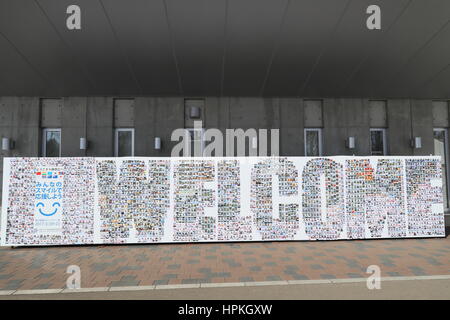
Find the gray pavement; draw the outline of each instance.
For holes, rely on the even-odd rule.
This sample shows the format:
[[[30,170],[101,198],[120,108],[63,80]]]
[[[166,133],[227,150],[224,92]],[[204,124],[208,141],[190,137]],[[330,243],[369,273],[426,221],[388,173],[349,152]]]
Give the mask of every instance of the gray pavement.
[[[165,289],[157,290],[142,290],[74,293],[40,294],[10,295],[0,296],[0,299],[53,299],[57,300],[64,299],[148,299],[153,300],[166,299],[183,300],[236,299],[240,300],[255,299],[269,300],[284,299],[446,299],[450,299],[450,279],[440,279],[436,280],[418,280],[382,281],[380,290],[368,290],[365,282],[312,284],[296,284],[284,285],[224,287],[202,288]]]

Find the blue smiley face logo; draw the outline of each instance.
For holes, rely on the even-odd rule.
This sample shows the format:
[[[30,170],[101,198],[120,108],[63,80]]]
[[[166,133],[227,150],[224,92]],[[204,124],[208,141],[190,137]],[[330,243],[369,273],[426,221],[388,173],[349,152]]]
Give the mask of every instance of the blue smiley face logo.
[[[46,213],[42,211],[41,207],[45,207],[44,203],[40,202],[36,204],[36,207],[40,209],[38,209],[39,213],[45,216],[51,216],[55,214],[59,210],[57,209],[61,206],[60,203],[56,202],[53,203],[52,206],[54,208],[53,212],[49,213]]]

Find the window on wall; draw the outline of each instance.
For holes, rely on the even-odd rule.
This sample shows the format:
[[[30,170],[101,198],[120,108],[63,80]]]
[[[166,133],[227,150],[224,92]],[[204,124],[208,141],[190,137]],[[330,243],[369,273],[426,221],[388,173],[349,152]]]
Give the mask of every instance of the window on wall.
[[[386,129],[380,128],[373,128],[371,129],[370,130],[370,141],[371,155],[376,156],[380,156],[385,155],[387,154],[386,133]]]
[[[132,128],[119,128],[115,130],[115,156],[117,157],[121,157],[134,156],[134,129]]]
[[[305,155],[308,156],[322,156],[322,129],[320,128],[309,128],[305,130],[304,134],[305,138],[304,137],[305,144]]]
[[[444,128],[434,128],[434,154],[441,157],[442,175],[443,181],[443,185],[444,205],[447,209],[449,206],[448,201],[449,197],[448,192],[448,171],[447,167],[448,157],[448,147],[447,149],[448,141],[448,130]]]
[[[61,129],[59,128],[44,128],[43,131],[43,136],[42,143],[43,141],[42,150],[42,156],[47,157],[60,157],[61,155]]]

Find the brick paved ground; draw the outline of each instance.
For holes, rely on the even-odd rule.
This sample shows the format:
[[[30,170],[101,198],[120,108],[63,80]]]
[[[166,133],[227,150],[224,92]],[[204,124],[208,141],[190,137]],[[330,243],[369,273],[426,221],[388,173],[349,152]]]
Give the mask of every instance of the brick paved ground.
[[[65,288],[66,279],[69,275],[65,273],[68,265],[74,264],[81,267],[81,287],[128,286],[162,284],[178,284],[208,282],[266,281],[301,279],[318,279],[364,277],[367,266],[374,264],[381,266],[382,276],[443,275],[450,274],[450,237],[433,239],[362,240],[350,241],[234,243],[194,244],[130,245],[17,248],[0,248],[0,290],[27,289]]]

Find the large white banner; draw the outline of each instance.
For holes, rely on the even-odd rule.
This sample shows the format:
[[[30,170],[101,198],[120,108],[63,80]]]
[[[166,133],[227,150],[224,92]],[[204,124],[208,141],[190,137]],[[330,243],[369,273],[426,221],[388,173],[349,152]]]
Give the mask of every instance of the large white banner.
[[[4,158],[1,236],[1,244],[14,246],[79,244],[197,242],[222,241],[321,240],[422,237],[445,237],[440,157],[341,157],[302,157],[172,158]]]

